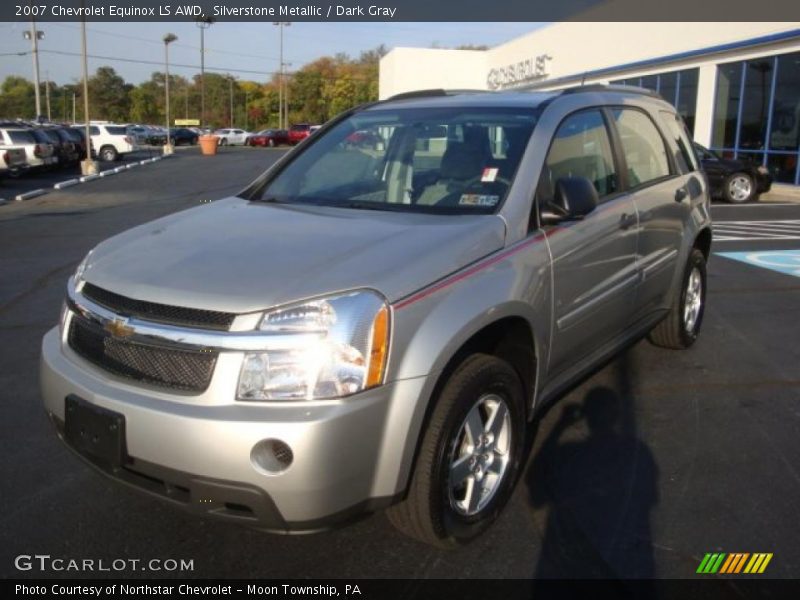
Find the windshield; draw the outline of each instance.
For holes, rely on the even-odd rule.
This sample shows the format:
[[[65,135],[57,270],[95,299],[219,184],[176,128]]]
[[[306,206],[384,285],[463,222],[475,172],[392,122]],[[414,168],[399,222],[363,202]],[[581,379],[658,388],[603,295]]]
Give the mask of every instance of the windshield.
[[[506,196],[536,121],[534,110],[500,108],[482,109],[453,107],[449,108],[408,108],[362,111],[346,119],[318,138],[284,168],[262,189],[256,191],[251,199],[285,203],[312,204],[364,209],[463,214],[493,213]]]

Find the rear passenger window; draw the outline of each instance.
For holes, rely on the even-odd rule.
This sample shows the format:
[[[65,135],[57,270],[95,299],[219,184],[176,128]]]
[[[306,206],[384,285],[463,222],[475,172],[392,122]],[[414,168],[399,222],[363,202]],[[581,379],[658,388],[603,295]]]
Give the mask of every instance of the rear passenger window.
[[[638,110],[632,109],[615,108],[612,111],[621,140],[622,148],[628,171],[628,178],[630,187],[637,187],[671,175],[666,146],[654,123],[646,114]]]
[[[692,150],[692,145],[685,127],[679,115],[665,111],[660,111],[659,115],[668,133],[674,141],[678,151],[675,155],[675,160],[682,173],[698,170],[697,158],[695,154]]]
[[[566,118],[558,128],[545,161],[537,190],[537,195],[540,206],[552,201],[556,182],[559,178],[570,177],[583,177],[592,182],[601,199],[617,191],[619,185],[608,133],[602,114],[599,110],[588,110],[576,113]]]
[[[107,126],[106,129],[109,135],[125,135],[127,132],[127,128],[123,126],[124,127],[116,126]]]

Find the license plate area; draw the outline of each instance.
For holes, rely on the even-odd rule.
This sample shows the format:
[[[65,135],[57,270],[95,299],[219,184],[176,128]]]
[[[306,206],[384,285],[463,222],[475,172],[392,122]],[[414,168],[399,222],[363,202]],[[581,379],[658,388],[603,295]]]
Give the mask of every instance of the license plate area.
[[[65,420],[64,433],[66,442],[78,452],[99,466],[112,470],[119,468],[126,462],[125,419],[123,415],[92,404],[74,395],[68,395],[65,400]]]

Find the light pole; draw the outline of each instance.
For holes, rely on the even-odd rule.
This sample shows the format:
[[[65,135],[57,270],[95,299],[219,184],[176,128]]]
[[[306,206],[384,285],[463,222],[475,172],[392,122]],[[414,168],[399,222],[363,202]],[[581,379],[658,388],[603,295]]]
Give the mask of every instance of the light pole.
[[[91,156],[91,140],[89,110],[89,101],[87,43],[86,29],[85,10],[82,10],[83,15],[81,19],[82,60],[83,82],[84,110],[86,150],[87,155],[85,160],[81,164],[81,171],[83,175],[89,175],[98,173],[98,166]],[[80,8],[84,8],[85,0],[82,0]]]
[[[46,72],[46,96],[47,118],[49,123],[52,119],[51,118],[51,110],[50,91],[50,87],[49,72]]]
[[[170,126],[170,108],[169,77],[169,59],[168,50],[169,44],[177,40],[178,39],[176,35],[172,33],[168,33],[163,36],[163,41],[165,45],[165,105],[166,127],[166,138],[163,153],[166,155],[172,154],[175,150],[171,141]]]
[[[280,63],[279,78],[279,120],[278,129],[284,129],[283,123],[284,101],[284,92],[283,87],[284,83],[283,72],[284,67],[283,54],[283,28],[291,25],[291,22],[273,22],[273,25],[279,27],[280,39],[280,52],[279,59]]]
[[[245,88],[244,114],[244,120],[245,124],[244,128],[246,132],[248,129],[249,122],[248,115],[248,98],[249,94],[247,88]]]
[[[201,90],[201,113],[200,126],[205,128],[205,107],[204,84],[204,33],[206,29],[212,25],[216,20],[212,17],[200,16],[195,21],[196,25],[200,28],[201,34],[201,78],[200,82]]]
[[[231,129],[234,128],[234,120],[233,111],[234,107],[233,96],[233,84],[235,77],[231,75],[228,76],[229,82],[230,97],[229,112],[229,118],[230,122],[229,125]]]
[[[286,85],[284,92],[284,119],[285,129],[289,129],[289,94],[288,85]],[[293,63],[287,62],[282,63],[282,67],[286,67],[290,67]],[[282,68],[283,77],[284,81],[286,73]]]
[[[42,113],[41,101],[39,68],[38,45],[38,41],[44,38],[44,32],[37,30],[36,25],[35,18],[31,17],[31,30],[23,32],[23,37],[32,42],[32,50],[34,73],[36,119],[38,120]]]

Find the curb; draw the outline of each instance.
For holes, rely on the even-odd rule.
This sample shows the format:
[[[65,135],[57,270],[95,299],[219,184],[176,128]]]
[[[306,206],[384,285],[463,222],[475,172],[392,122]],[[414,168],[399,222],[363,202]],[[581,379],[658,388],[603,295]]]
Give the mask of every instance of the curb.
[[[43,195],[55,190],[62,190],[76,185],[103,178],[129,170],[144,165],[154,163],[171,156],[171,154],[166,156],[156,156],[127,164],[112,169],[108,169],[95,174],[88,175],[63,181],[55,184],[50,188],[41,188],[29,191],[18,195],[13,198],[14,201],[22,201]],[[10,203],[11,200],[0,197],[0,206]]]
[[[15,197],[15,201],[22,201],[27,200],[44,194],[48,192],[43,188],[38,189],[34,190],[21,194],[20,194]]]
[[[53,186],[54,189],[59,190],[79,184],[81,182],[79,178],[75,178],[58,183]]]

